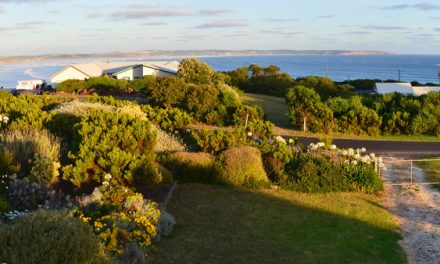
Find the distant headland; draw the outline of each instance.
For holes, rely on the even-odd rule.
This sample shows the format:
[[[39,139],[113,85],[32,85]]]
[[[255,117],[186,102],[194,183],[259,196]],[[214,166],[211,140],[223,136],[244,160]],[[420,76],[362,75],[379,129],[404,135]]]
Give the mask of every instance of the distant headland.
[[[342,50],[148,50],[150,51],[127,52],[92,53],[90,54],[49,54],[43,55],[21,56],[0,57],[0,63],[11,63],[31,61],[35,61],[58,60],[92,58],[98,59],[109,58],[129,58],[138,57],[142,58],[173,57],[179,58],[184,57],[230,56],[253,56],[276,55],[344,55],[348,56],[365,55],[394,55],[394,53],[382,51]]]

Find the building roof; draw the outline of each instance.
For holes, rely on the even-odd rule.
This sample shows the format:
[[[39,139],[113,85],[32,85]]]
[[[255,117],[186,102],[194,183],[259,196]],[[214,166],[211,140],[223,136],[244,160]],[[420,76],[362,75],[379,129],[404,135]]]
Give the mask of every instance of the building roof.
[[[418,96],[429,93],[430,92],[440,92],[440,87],[438,86],[426,86],[418,87],[414,86],[413,88],[414,94]]]
[[[376,83],[376,89],[379,95],[380,94],[384,94],[398,92],[396,93],[407,94],[414,94],[411,83]]]
[[[440,92],[440,87],[438,86],[412,86],[411,83],[376,83],[376,89],[379,95],[380,94],[384,94],[397,92],[398,93],[405,94],[409,94],[413,95],[418,96],[426,94],[430,92]]]
[[[178,61],[129,61],[125,62],[103,62],[80,64],[72,64],[64,68],[50,77],[52,78],[62,72],[66,69],[70,67],[74,68],[77,70],[90,77],[99,77],[105,74],[112,74],[120,72],[126,69],[135,67],[141,65],[148,67],[154,68],[159,70],[171,73],[177,74],[179,63]]]

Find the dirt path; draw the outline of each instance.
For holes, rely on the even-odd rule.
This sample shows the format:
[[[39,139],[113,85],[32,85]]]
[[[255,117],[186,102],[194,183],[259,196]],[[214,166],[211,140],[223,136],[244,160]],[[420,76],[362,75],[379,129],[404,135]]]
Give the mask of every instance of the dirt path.
[[[409,263],[440,263],[440,191],[432,189],[431,185],[409,184],[402,186],[390,185],[393,183],[400,183],[406,181],[410,178],[409,165],[392,162],[390,158],[386,163],[388,170],[383,173],[382,177],[385,183],[384,205],[389,211],[395,215],[395,220],[399,224],[403,238],[400,242],[407,254]],[[425,173],[415,166],[413,176],[415,182],[425,182]]]

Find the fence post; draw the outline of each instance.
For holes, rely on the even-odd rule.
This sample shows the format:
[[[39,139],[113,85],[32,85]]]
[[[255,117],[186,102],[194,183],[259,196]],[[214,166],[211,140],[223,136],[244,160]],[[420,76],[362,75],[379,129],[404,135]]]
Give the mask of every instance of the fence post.
[[[411,179],[411,185],[413,182],[413,162],[411,159],[410,164],[410,174],[411,176],[410,175]]]

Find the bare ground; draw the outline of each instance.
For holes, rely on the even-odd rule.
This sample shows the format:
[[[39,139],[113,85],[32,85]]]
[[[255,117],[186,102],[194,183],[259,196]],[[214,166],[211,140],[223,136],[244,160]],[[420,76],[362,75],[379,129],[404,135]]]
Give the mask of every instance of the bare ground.
[[[384,205],[389,211],[395,215],[395,221],[399,224],[403,238],[400,242],[400,244],[407,254],[409,263],[440,263],[440,192],[434,189],[429,185],[419,184],[425,182],[426,175],[421,169],[414,167],[413,179],[415,183],[408,183],[401,185],[392,185],[398,183],[408,182],[410,177],[410,169],[408,163],[404,164],[398,163],[388,158],[386,163],[388,170],[383,173],[382,177],[385,183]]]

